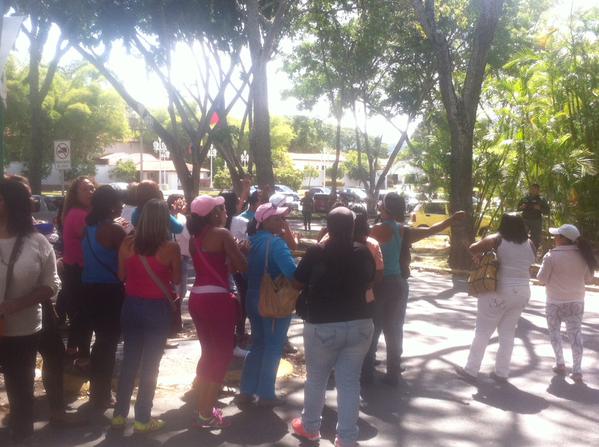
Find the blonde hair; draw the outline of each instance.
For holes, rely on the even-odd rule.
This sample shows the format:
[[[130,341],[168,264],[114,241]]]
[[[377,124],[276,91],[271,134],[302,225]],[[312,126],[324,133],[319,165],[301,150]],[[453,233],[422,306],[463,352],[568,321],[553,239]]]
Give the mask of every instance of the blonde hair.
[[[157,199],[151,199],[143,206],[138,224],[135,232],[134,247],[137,254],[148,256],[154,256],[162,244],[168,241],[171,237],[170,226],[170,215],[167,203],[163,200]]]

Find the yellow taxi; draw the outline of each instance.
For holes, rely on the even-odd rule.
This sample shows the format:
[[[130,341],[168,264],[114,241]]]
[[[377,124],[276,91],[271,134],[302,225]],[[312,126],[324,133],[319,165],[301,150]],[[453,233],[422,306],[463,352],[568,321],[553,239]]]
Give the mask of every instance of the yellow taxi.
[[[429,227],[450,217],[449,206],[449,202],[444,200],[431,200],[433,201],[418,203],[411,214],[411,225],[415,227]],[[479,226],[477,233],[480,236],[485,235],[488,230],[491,223],[491,217],[484,215]],[[448,228],[440,233],[440,234],[450,235],[450,228]]]

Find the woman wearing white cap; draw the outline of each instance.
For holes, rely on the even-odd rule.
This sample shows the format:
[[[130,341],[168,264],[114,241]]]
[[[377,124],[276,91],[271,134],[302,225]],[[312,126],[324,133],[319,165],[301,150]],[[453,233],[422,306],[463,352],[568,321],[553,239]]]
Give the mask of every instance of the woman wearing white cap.
[[[284,217],[289,212],[287,207],[279,207],[269,202],[258,207],[256,211],[257,232],[250,238],[251,246],[248,258],[248,287],[246,299],[246,310],[251,323],[252,343],[250,351],[245,360],[240,387],[240,394],[237,398],[238,403],[251,403],[256,395],[260,406],[275,406],[284,403],[275,396],[275,380],[291,317],[273,319],[261,317],[258,308],[261,279],[265,269],[265,259],[268,255],[267,265],[268,271],[273,278],[283,275],[289,279],[293,278],[296,268],[295,261],[286,242],[279,236],[285,226]]]
[[[196,373],[198,401],[198,417],[194,426],[201,428],[224,428],[230,424],[222,415],[222,411],[215,406],[226,373],[233,356],[235,344],[235,327],[240,315],[239,304],[229,287],[229,268],[235,271],[243,272],[247,270],[247,262],[237,246],[232,234],[224,226],[227,220],[227,213],[224,206],[225,198],[203,195],[194,199],[191,204],[191,216],[187,224],[190,233],[193,237],[190,241],[190,251],[196,272],[196,277],[189,301],[189,310],[195,325],[202,350]]]
[[[566,327],[571,346],[573,359],[573,365],[571,377],[576,383],[582,383],[582,376],[581,365],[583,349],[583,344],[581,326],[584,309],[585,283],[589,283],[593,278],[593,273],[597,266],[597,262],[593,254],[591,245],[580,236],[580,232],[574,225],[566,224],[558,228],[550,228],[550,232],[554,237],[555,248],[549,251],[543,259],[542,265],[537,275],[538,280],[546,287],[546,315],[550,339],[556,358],[556,364],[553,369],[556,374],[565,375],[567,371],[563,354],[560,329],[562,322],[566,322]]]

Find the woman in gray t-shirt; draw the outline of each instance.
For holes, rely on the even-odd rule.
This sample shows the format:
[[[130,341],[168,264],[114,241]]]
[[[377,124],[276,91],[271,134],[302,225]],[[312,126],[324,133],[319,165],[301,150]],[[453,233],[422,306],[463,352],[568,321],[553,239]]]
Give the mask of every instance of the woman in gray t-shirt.
[[[44,236],[35,231],[31,215],[30,192],[20,181],[8,178],[0,181],[0,364],[3,369],[5,383],[9,400],[11,416],[9,420],[9,427],[12,438],[16,441],[21,441],[33,434],[33,392],[38,336],[41,326],[41,302],[49,299],[57,293],[60,282],[57,275],[55,255],[51,246]]]

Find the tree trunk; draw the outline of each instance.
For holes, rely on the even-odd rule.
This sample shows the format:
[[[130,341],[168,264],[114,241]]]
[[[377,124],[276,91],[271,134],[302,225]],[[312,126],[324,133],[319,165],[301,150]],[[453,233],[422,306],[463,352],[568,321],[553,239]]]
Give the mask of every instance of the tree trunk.
[[[30,116],[30,146],[28,168],[28,174],[31,187],[33,194],[40,194],[42,187],[42,177],[44,154],[45,150],[42,129],[42,107],[40,94],[39,71],[42,55],[42,46],[38,38],[39,26],[38,22],[32,18],[32,27],[30,41],[29,88]]]
[[[332,167],[331,180],[331,197],[336,201],[337,191],[337,182],[339,162],[340,155],[341,149],[341,117],[337,116],[337,121],[336,133],[335,142],[335,146],[336,151],[335,156],[335,160]]]
[[[257,183],[260,185],[274,185],[274,178],[272,160],[270,134],[270,120],[268,100],[268,92],[267,73],[266,69],[267,63],[255,59],[253,67],[252,97],[253,105],[253,126],[250,137],[250,151],[252,154],[256,165]]]
[[[435,0],[411,0],[421,24],[435,52],[439,79],[439,88],[449,124],[451,141],[450,176],[450,206],[452,211],[465,210],[470,217],[464,221],[453,224],[451,230],[451,243],[449,263],[452,268],[469,269],[472,263],[468,248],[474,239],[474,226],[471,218],[473,187],[472,177],[473,137],[477,110],[489,52],[503,6],[504,0],[480,0],[479,12],[470,42],[470,55],[462,88],[457,88],[454,82],[454,63],[450,46],[446,37],[439,28],[435,16]]]
[[[456,124],[450,126],[451,144],[450,171],[451,175],[450,184],[450,208],[452,213],[463,209],[470,218],[452,225],[450,236],[450,247],[449,264],[452,268],[467,269],[471,268],[471,257],[467,249],[474,239],[474,227],[472,217],[472,170],[473,148],[472,132],[467,131],[464,117],[457,116],[450,120]]]

